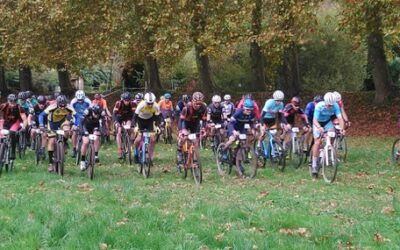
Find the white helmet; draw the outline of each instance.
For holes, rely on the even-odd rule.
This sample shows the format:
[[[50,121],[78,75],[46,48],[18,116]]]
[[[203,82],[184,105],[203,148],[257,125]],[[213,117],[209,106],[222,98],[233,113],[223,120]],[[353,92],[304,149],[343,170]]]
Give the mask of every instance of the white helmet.
[[[212,102],[215,103],[221,102],[221,97],[218,95],[214,95],[212,98]]]
[[[75,97],[77,100],[81,100],[85,99],[85,94],[83,90],[78,90],[77,92],[76,90]]]
[[[144,97],[144,101],[149,104],[152,103],[154,103],[156,98],[154,94],[151,92],[149,92],[145,94]]]
[[[282,91],[278,90],[276,90],[273,94],[273,99],[276,100],[282,101],[284,98],[284,93]]]
[[[226,101],[230,101],[231,100],[231,96],[229,94],[225,94],[227,95],[224,95],[224,100]]]
[[[334,91],[333,94],[335,97],[336,102],[342,101],[341,100],[342,98],[340,93],[336,91]]]
[[[331,92],[327,92],[324,96],[324,101],[326,105],[334,105],[336,102],[335,95]]]

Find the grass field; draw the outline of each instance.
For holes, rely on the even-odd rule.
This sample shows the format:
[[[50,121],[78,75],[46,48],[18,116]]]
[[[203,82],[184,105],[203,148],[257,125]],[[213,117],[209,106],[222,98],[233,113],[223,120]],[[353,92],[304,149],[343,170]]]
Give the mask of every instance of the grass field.
[[[234,175],[221,178],[217,176],[215,164],[210,151],[201,151],[201,157],[204,169],[204,183],[198,188],[191,177],[185,180],[177,176],[174,164],[175,146],[158,145],[157,158],[149,180],[137,173],[135,167],[122,164],[116,160],[115,146],[105,147],[100,156],[102,164],[97,168],[95,180],[91,181],[69,159],[64,179],[47,172],[47,164],[34,166],[32,151],[25,160],[17,160],[14,173],[4,173],[0,178],[0,249],[347,249],[400,249],[400,167],[391,165],[390,154],[392,139],[364,138],[349,138],[349,153],[348,162],[340,166],[337,181],[327,185],[322,179],[312,180],[305,165],[297,171],[288,166],[283,174],[268,167],[259,171],[254,180],[239,180]]]

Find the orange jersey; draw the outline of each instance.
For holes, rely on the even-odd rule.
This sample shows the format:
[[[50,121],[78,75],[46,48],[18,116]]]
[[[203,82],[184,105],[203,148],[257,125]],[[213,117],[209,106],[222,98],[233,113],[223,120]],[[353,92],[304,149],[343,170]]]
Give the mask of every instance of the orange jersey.
[[[162,100],[158,103],[161,110],[173,110],[173,105],[172,101],[165,99],[166,100]]]
[[[105,109],[107,107],[107,103],[105,99],[99,99],[101,100],[94,99],[93,101],[92,99],[92,104],[93,106],[98,105],[103,109]]]

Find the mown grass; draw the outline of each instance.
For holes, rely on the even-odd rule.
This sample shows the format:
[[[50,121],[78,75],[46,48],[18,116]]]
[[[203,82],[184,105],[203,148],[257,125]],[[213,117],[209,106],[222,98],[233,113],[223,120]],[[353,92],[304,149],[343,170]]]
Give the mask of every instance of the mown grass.
[[[348,163],[340,166],[337,182],[328,185],[321,179],[314,181],[310,178],[306,166],[296,171],[289,166],[283,173],[268,168],[260,170],[254,180],[244,181],[232,176],[218,178],[211,152],[202,150],[201,157],[204,169],[204,183],[198,188],[191,177],[183,181],[176,173],[174,164],[175,146],[158,145],[158,155],[149,180],[136,173],[136,168],[119,163],[116,159],[114,146],[108,146],[101,153],[102,165],[97,168],[95,180],[91,181],[72,164],[69,158],[64,179],[46,172],[46,163],[38,167],[34,165],[31,152],[25,160],[16,162],[15,171],[10,174],[3,173],[0,179],[0,249],[203,249],[340,249],[344,248],[381,249],[400,249],[400,203],[399,199],[400,181],[400,168],[390,164],[390,150],[392,139],[364,138],[350,138]]]

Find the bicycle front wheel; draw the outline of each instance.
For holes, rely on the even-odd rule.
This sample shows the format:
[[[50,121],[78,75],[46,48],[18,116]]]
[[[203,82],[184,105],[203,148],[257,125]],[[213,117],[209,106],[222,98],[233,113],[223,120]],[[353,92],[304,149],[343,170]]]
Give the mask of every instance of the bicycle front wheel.
[[[194,179],[195,183],[198,185],[202,183],[202,169],[199,157],[199,153],[198,150],[194,149],[193,148],[193,153],[192,157],[193,157],[191,169]]]
[[[345,162],[347,157],[347,144],[346,137],[342,136],[339,136],[335,141],[335,147],[337,155],[338,160],[341,162]]]
[[[238,176],[242,177],[247,176],[253,179],[256,175],[257,169],[257,159],[255,154],[253,148],[249,148],[247,149],[245,148],[241,148],[237,150],[237,151],[235,159],[236,161],[236,170],[238,174]]]
[[[144,162],[140,163],[142,164],[142,173],[145,178],[148,178],[150,174],[150,165],[151,167],[150,156],[148,151],[148,147],[146,145],[144,155],[145,157]]]
[[[284,171],[286,164],[286,156],[284,148],[281,143],[277,141],[278,142],[273,142],[274,146],[270,148],[270,158],[271,164],[273,168],[275,167],[279,169],[282,173]]]
[[[87,163],[88,177],[91,179],[89,180],[93,180],[94,176],[95,157],[95,152],[94,145],[93,143],[89,143],[88,148],[88,150],[86,154]]]
[[[393,164],[399,165],[400,163],[400,138],[398,139],[396,139],[393,144],[392,149],[392,160]]]
[[[0,146],[0,177],[1,175],[4,164],[5,152],[6,154],[5,150],[6,148],[5,143],[1,143]]]
[[[57,158],[58,158],[56,162],[57,167],[55,168],[58,170],[58,174],[61,176],[65,175],[64,174],[64,155],[65,157],[64,142],[62,141],[58,142],[57,143]]]
[[[335,148],[332,146],[326,146],[328,147],[326,151],[324,149],[324,156],[322,160],[323,177],[326,182],[331,183],[335,180],[337,172],[337,169],[338,163]]]
[[[230,151],[228,148],[225,152],[223,149],[225,147],[225,143],[220,143],[216,151],[216,156],[217,170],[219,175],[222,176],[226,175],[227,173],[229,174],[232,167],[232,161]]]
[[[35,142],[35,155],[36,165],[38,165],[42,158],[41,149],[42,140],[41,135],[36,135]]]
[[[298,169],[301,165],[303,161],[304,155],[303,151],[301,147],[300,141],[297,139],[295,139],[294,146],[293,148],[293,144],[290,144],[287,153],[292,166],[296,169]]]

